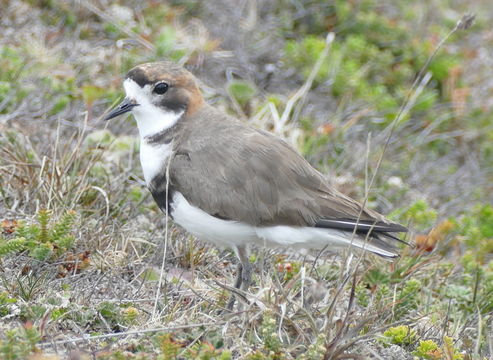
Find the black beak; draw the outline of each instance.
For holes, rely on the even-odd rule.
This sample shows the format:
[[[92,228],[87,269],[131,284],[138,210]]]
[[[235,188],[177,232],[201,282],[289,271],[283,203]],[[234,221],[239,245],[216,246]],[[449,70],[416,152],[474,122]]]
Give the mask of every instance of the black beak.
[[[115,117],[128,112],[132,110],[134,107],[140,105],[135,102],[135,101],[128,98],[125,98],[120,104],[107,114],[104,118],[105,121],[109,120]]]

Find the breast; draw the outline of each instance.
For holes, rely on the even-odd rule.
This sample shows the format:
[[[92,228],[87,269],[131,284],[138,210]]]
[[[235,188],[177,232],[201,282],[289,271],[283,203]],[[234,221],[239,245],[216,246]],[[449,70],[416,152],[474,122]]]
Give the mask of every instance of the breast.
[[[146,183],[149,186],[154,178],[159,177],[164,177],[161,175],[165,175],[166,169],[167,164],[172,151],[172,143],[164,144],[150,144],[144,139],[142,139],[140,147],[140,159],[143,172]]]

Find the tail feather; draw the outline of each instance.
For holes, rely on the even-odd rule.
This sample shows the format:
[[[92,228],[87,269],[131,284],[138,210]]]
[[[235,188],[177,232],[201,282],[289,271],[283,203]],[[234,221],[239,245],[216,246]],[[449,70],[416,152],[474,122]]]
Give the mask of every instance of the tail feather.
[[[352,247],[368,251],[385,258],[395,258],[399,257],[398,247],[396,247],[397,241],[396,237],[383,232],[378,232],[374,231],[365,233],[358,231],[345,230],[334,228],[310,227],[297,227],[280,225],[269,227],[259,227],[255,228],[256,234],[260,240],[259,245],[274,246],[286,246],[296,248],[321,249],[327,246],[335,248],[343,248]]]
[[[337,230],[345,232],[350,240],[348,242],[358,248],[366,250],[383,257],[392,258],[399,257],[398,250],[393,243],[398,242],[408,245],[410,244],[400,239],[391,233],[407,232],[408,228],[396,223],[386,223],[381,221],[377,221],[350,219],[320,219],[315,225],[316,228],[323,228],[329,230]],[[352,232],[355,232],[354,237]]]
[[[365,220],[357,219],[348,219],[343,218],[339,219],[321,219],[316,222],[315,227],[328,228],[338,229],[347,231],[349,230],[353,231],[355,229],[359,232],[366,232],[370,231],[383,232],[406,232],[409,230],[407,228],[399,224],[395,223],[388,223],[380,221]]]
[[[387,258],[395,258],[399,257],[399,254],[397,248],[391,244],[377,237],[371,237],[367,238],[356,235],[352,240],[348,236],[347,244],[363,250],[368,251],[377,255]]]

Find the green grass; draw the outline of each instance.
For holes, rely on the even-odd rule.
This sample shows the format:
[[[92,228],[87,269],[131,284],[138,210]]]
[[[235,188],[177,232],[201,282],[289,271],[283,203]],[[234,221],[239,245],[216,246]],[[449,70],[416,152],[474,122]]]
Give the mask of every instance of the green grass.
[[[12,1],[5,16],[13,21],[5,28],[16,35],[0,38],[0,359],[64,359],[76,347],[86,358],[109,359],[339,359],[356,357],[443,359],[486,359],[492,356],[493,310],[493,171],[491,85],[485,80],[490,69],[480,54],[490,52],[493,46],[487,36],[492,18],[483,2],[435,0],[431,2],[383,1],[274,1],[238,9],[228,2],[216,3],[191,0],[161,4],[153,1],[108,3],[105,9],[54,1]],[[185,64],[203,80],[205,95],[214,105],[263,129],[276,132],[295,146],[340,189],[413,229],[407,238],[415,247],[403,247],[401,258],[391,263],[372,256],[355,257],[346,272],[347,253],[302,254],[288,250],[254,249],[251,259],[255,264],[254,280],[241,306],[231,313],[224,310],[235,274],[234,254],[201,243],[171,223],[167,232],[164,217],[144,187],[138,157],[135,123],[128,117],[105,123],[99,117],[122,97],[121,78],[135,64],[166,58]],[[479,13],[473,28],[455,33],[429,64],[429,81],[420,88],[406,115],[392,125],[419,72],[438,44],[468,9]],[[375,170],[391,128],[396,126],[379,168]],[[327,57],[327,30],[336,33]],[[294,95],[307,81],[310,86],[298,98]],[[166,232],[167,254],[161,274]],[[367,187],[376,171],[373,187]]]

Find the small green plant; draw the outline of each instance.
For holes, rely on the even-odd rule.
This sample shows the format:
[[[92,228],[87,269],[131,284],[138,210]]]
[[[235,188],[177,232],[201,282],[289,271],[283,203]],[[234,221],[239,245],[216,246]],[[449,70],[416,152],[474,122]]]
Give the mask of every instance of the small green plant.
[[[37,215],[37,223],[29,225],[23,222],[20,222],[14,233],[13,239],[6,239],[0,236],[0,257],[13,253],[27,250],[32,258],[42,261],[56,258],[71,248],[75,240],[72,230],[76,217],[75,211],[68,211],[57,221],[52,220],[52,212],[48,210],[40,210]]]
[[[42,272],[38,273],[39,272],[29,271],[24,275],[22,275],[15,278],[15,282],[13,283],[8,291],[15,296],[20,298],[25,301],[30,301],[37,297],[42,290],[45,283],[46,278],[46,274]],[[32,312],[33,308],[27,307],[23,307],[23,310],[28,310],[28,312]],[[30,316],[26,316],[26,318],[30,318]]]
[[[326,338],[325,334],[319,334],[314,342],[310,345],[308,347],[307,351],[299,357],[299,359],[304,360],[319,360],[324,359],[324,355],[327,351],[325,344],[326,340]]]
[[[461,360],[465,357],[454,347],[452,338],[445,336],[443,340],[443,346],[441,347],[435,342],[432,340],[421,340],[416,350],[411,353],[416,356],[422,359],[431,360],[439,360],[444,359],[457,360]]]
[[[281,342],[278,335],[277,330],[277,322],[272,313],[266,312],[264,315],[261,326],[259,330],[263,340],[265,350],[267,354],[279,354],[281,350]]]
[[[228,91],[231,95],[238,103],[242,108],[245,108],[249,102],[253,97],[256,93],[256,89],[249,82],[242,80],[232,80],[228,85]]]
[[[417,356],[424,359],[435,360],[441,359],[443,354],[442,353],[438,345],[432,340],[421,340],[418,347],[417,348],[413,353],[413,355]]]
[[[387,330],[383,333],[383,338],[379,339],[382,343],[388,345],[393,344],[401,346],[407,346],[411,345],[415,342],[416,336],[415,331],[408,326],[404,325],[392,327]]]
[[[395,308],[395,314],[397,318],[399,318],[404,315],[408,313],[412,310],[417,308],[421,297],[421,292],[422,284],[420,280],[414,279],[408,279],[404,284],[398,298],[398,302]]]
[[[446,354],[447,354],[447,358],[453,360],[462,360],[465,358],[464,357],[454,345],[453,340],[451,337],[445,336],[443,339],[443,349]]]
[[[479,261],[484,262],[485,255],[493,253],[493,206],[488,204],[489,205],[481,205],[476,207],[469,216],[465,216],[459,221],[461,224],[460,228],[462,229],[460,233],[462,239],[467,247],[467,248],[474,249],[479,256]]]
[[[231,352],[228,350],[223,350],[217,349],[209,343],[203,342],[199,342],[195,344],[185,352],[185,359],[209,360],[231,360]]]
[[[162,335],[157,335],[157,341],[160,349],[160,353],[157,357],[157,360],[171,360],[179,358],[184,359],[211,360],[230,360],[232,355],[229,350],[218,349],[208,342],[200,341],[185,350],[183,349],[185,345],[182,341],[176,340],[172,334],[167,333]]]
[[[125,322],[129,324],[130,324],[134,323],[137,319],[139,315],[139,310],[136,308],[132,306],[129,306],[121,310],[122,315]]]
[[[425,200],[421,199],[416,201],[406,209],[402,209],[398,210],[391,214],[391,217],[398,219],[404,223],[412,223],[414,228],[423,230],[431,227],[435,222],[437,218],[437,212],[432,208],[429,205]]]
[[[0,113],[7,113],[15,103],[19,101],[27,95],[27,92],[19,85],[15,85],[22,83],[18,81],[24,70],[26,64],[26,60],[22,53],[17,49],[5,46],[0,47],[0,103],[4,106],[0,109]]]
[[[27,359],[30,354],[38,351],[36,344],[42,339],[37,329],[33,327],[32,323],[26,323],[24,327],[6,331],[4,339],[0,339],[0,358],[6,360],[10,360]]]
[[[181,343],[174,340],[171,334],[167,334],[159,335],[157,338],[159,346],[161,353],[157,358],[159,360],[168,360],[175,359],[181,349],[183,345]]]
[[[105,301],[100,303],[98,307],[98,311],[102,318],[104,319],[105,325],[109,326],[113,330],[120,330],[121,326],[119,325],[124,322],[124,318],[125,314],[121,310],[121,308],[116,304],[112,302]]]
[[[283,257],[280,257],[277,262],[277,267],[283,281],[287,282],[288,281],[292,279],[300,272],[302,265],[302,263],[296,261],[286,262]]]
[[[10,314],[10,310],[11,306],[17,302],[17,299],[10,296],[9,293],[4,291],[0,293],[0,318],[4,317]]]
[[[159,58],[165,56],[172,60],[177,61],[185,55],[185,49],[179,49],[177,45],[177,36],[176,31],[174,27],[169,25],[163,25],[161,30],[155,41],[156,45],[156,56]]]

